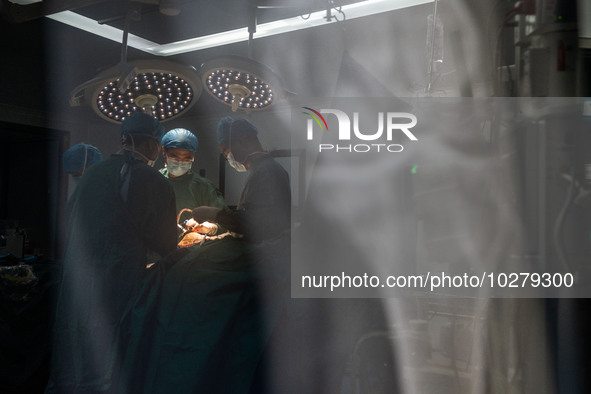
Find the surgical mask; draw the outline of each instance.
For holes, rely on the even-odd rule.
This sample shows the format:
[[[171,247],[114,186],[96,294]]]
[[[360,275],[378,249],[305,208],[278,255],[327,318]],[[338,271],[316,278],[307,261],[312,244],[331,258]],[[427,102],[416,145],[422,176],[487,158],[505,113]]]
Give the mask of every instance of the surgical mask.
[[[241,172],[246,172],[247,170],[243,163],[236,161],[232,153],[230,151],[227,156],[228,163],[229,163],[231,167],[233,167],[236,171]]]
[[[190,170],[192,165],[192,161],[182,161],[175,159],[171,158],[167,158],[167,167],[169,174],[170,174],[176,177],[179,177],[185,174]]]

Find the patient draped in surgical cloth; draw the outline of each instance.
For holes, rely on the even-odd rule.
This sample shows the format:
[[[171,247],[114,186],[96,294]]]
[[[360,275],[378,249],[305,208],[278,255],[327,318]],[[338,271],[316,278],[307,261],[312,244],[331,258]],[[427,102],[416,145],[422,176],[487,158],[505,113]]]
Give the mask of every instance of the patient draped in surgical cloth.
[[[290,277],[279,273],[282,262],[289,262],[287,238],[261,245],[246,242],[239,235],[227,233],[211,237],[194,232],[194,239],[200,241],[179,249],[148,269],[148,276],[135,309],[132,327],[132,341],[126,354],[125,368],[130,391],[149,393],[175,392],[234,393],[261,392],[263,384],[261,358],[279,310],[277,301],[263,300],[264,283],[279,283],[279,276]],[[282,288],[290,287],[282,283]]]

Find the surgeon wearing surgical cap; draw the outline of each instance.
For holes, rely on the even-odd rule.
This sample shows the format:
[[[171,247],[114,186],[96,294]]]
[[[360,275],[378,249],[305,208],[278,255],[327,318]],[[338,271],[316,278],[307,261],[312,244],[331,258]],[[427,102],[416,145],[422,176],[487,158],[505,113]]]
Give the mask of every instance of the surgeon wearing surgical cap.
[[[62,156],[62,163],[64,170],[74,178],[82,176],[85,170],[92,165],[102,161],[102,154],[97,148],[89,144],[79,143],[74,145],[64,152]]]
[[[175,195],[171,185],[158,171],[150,166],[158,156],[164,128],[155,118],[143,113],[135,113],[121,123],[122,148],[119,153],[87,169],[70,199],[66,209],[66,241],[61,284],[55,319],[51,382],[57,392],[98,392],[131,392],[121,386],[125,381],[124,355],[121,351],[130,341],[130,314],[138,298],[142,281],[148,273],[147,266],[176,249],[177,236]]]
[[[195,153],[198,147],[198,138],[190,131],[183,128],[176,128],[167,132],[163,137],[161,142],[162,148],[162,153],[165,160],[165,166],[160,171],[169,181],[173,188],[176,198],[176,208],[177,214],[184,208],[190,209],[200,206],[208,206],[222,208],[226,207],[222,196],[216,187],[212,182],[192,171],[192,167],[195,157]],[[216,234],[219,230],[218,226],[207,226],[201,228],[200,232],[212,235]],[[189,214],[186,218],[190,218]]]
[[[234,169],[239,172],[248,172],[247,179],[236,210],[224,210],[207,207],[198,207],[193,210],[193,217],[198,222],[207,221],[217,223],[231,231],[243,234],[249,241],[257,243],[281,236],[290,229],[291,221],[291,193],[289,176],[283,167],[267,152],[263,148],[258,138],[258,128],[248,120],[243,118],[234,119],[229,117],[224,117],[218,123],[217,134],[220,150]]]

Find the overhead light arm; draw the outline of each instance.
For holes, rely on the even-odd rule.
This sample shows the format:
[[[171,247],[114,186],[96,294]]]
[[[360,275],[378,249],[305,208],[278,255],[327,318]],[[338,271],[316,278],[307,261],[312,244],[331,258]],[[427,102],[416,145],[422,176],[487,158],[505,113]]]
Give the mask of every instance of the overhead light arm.
[[[256,32],[257,18],[257,0],[250,0],[249,9],[249,14],[248,31],[249,35],[248,42],[248,57],[252,59],[253,53],[253,49],[254,33]]]
[[[127,59],[128,37],[129,33],[131,16],[134,11],[133,9],[130,9],[126,15],[125,20],[124,28],[122,37],[121,56],[121,64],[126,63]]]
[[[332,9],[334,6],[334,1],[328,0],[327,3],[326,12],[326,16],[325,18],[327,22],[331,22],[333,17],[332,14]]]
[[[127,63],[128,38],[131,20],[140,20],[141,16],[141,6],[137,5],[129,9],[125,17],[125,21],[122,40],[121,53],[121,59],[118,66],[120,73],[118,84],[119,89],[121,93],[124,93],[137,76],[137,68]]]

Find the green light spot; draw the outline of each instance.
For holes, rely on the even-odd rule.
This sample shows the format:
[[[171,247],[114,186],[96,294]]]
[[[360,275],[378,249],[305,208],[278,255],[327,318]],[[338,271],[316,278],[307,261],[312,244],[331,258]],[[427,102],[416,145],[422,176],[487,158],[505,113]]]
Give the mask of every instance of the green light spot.
[[[413,174],[416,174],[417,172],[418,165],[414,165],[411,170],[412,175]]]
[[[558,20],[562,20],[563,18],[560,14],[558,17]]]

